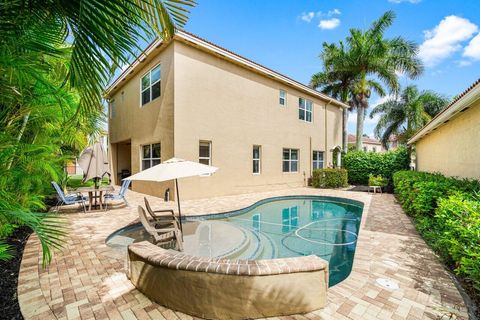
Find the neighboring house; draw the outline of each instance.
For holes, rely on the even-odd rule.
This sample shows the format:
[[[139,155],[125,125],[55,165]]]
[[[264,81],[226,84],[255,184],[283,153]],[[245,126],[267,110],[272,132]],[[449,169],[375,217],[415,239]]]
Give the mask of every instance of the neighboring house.
[[[363,136],[362,139],[363,147],[363,151],[368,152],[384,152],[385,150],[382,146],[381,142],[378,140],[370,138],[366,136]],[[354,147],[356,144],[356,136],[352,134],[348,134],[348,143],[349,147]]]
[[[64,168],[65,172],[69,175],[83,175],[83,171],[80,167],[77,161],[77,159],[73,159],[75,160],[68,161]]]
[[[174,157],[216,166],[220,169],[213,176],[189,178],[180,180],[181,196],[188,199],[261,191],[306,185],[313,169],[327,166],[333,162],[333,154],[340,154],[342,137],[342,109],[348,106],[300,83],[189,33],[178,30],[172,41],[164,42],[155,40],[123,73],[106,91],[106,96],[109,101],[109,138],[113,170],[112,175],[118,185],[122,171],[135,173]],[[136,182],[132,183],[134,190],[162,197],[167,187],[173,193],[173,183]]]
[[[461,94],[408,141],[408,144],[415,145],[416,153],[413,163],[418,171],[439,172],[445,175],[466,178],[480,179],[480,149],[477,144],[480,136],[480,78],[474,84]]]

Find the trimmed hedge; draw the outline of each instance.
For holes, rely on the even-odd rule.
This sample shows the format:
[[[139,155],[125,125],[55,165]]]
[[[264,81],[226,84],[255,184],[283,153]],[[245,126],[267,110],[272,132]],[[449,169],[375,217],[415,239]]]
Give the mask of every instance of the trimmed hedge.
[[[312,175],[312,186],[316,188],[337,188],[344,187],[348,186],[348,177],[347,170],[338,168],[332,169],[334,168],[328,168],[324,169],[317,169],[313,170]]]
[[[471,194],[480,190],[480,182],[475,180],[448,178],[440,174],[435,174],[422,172],[408,171],[400,171],[393,174],[393,181],[398,198],[403,207],[408,214],[415,215],[433,215],[437,205],[437,200],[442,197],[445,198],[459,192],[466,194]]]
[[[410,159],[409,154],[407,149],[402,147],[396,150],[382,153],[378,153],[358,151],[350,152],[344,155],[343,162],[344,168],[348,170],[348,178],[350,184],[354,184],[367,185],[371,175],[376,176],[381,176],[387,179],[392,186],[392,176],[394,172],[409,169]]]
[[[457,274],[464,278],[466,283],[470,283],[478,294],[480,294],[480,182],[473,180],[461,180],[447,177],[443,175],[409,171],[402,171],[394,174],[395,192],[399,201],[407,213],[413,216],[417,229],[429,244]]]

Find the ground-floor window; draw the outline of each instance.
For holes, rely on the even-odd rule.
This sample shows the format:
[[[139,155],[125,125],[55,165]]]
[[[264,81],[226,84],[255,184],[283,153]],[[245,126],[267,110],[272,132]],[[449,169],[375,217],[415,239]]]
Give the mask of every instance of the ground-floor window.
[[[200,141],[199,144],[199,163],[201,163],[207,165],[211,165],[211,142],[209,141]]]
[[[312,160],[312,167],[315,171],[315,169],[320,169],[324,168],[324,152],[322,151],[313,151]]]
[[[283,151],[283,163],[282,161],[283,172],[298,172],[298,149],[290,149],[284,148]]]
[[[142,170],[144,170],[161,163],[161,147],[160,143],[156,143],[152,144],[142,145]]]
[[[255,174],[260,174],[261,166],[261,147],[257,145],[256,145],[254,146],[253,147],[253,165],[252,172]]]

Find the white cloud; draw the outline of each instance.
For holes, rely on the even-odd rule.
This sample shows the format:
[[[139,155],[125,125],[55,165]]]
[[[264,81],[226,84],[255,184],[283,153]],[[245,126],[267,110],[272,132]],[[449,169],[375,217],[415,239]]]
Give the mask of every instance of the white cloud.
[[[420,0],[388,0],[389,2],[397,4],[404,2],[408,2],[414,4],[416,4],[422,1]]]
[[[465,41],[471,38],[473,34],[478,31],[478,26],[472,23],[467,19],[452,15],[446,17],[432,30],[424,31],[425,37],[425,41],[420,45],[419,52],[419,56],[427,66],[434,66],[444,59],[449,57],[453,53],[461,49],[461,42]]]
[[[340,24],[340,20],[336,18],[332,18],[332,19],[321,20],[318,26],[322,29],[324,29],[329,30],[337,28]]]
[[[302,14],[300,18],[302,19],[300,20],[302,20],[309,23],[314,18],[315,14],[314,12],[306,12],[302,13]]]
[[[341,15],[341,11],[339,9],[335,8],[336,9],[330,10],[328,11],[327,16],[332,17],[330,16],[337,15]]]
[[[464,49],[463,56],[475,60],[480,60],[480,34],[477,34],[469,43]]]

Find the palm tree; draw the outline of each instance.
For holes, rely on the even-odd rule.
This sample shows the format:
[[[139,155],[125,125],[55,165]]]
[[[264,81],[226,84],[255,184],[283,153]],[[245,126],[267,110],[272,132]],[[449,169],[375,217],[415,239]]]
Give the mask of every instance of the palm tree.
[[[384,35],[386,29],[392,25],[395,15],[393,11],[388,11],[377,20],[373,22],[370,28],[364,31],[359,29],[351,29],[350,34],[346,39],[345,45],[341,42],[337,50],[345,52],[337,58],[342,59],[342,63],[333,63],[337,60],[330,59],[323,61],[330,66],[324,71],[334,70],[340,73],[350,73],[355,75],[355,81],[350,90],[350,104],[357,108],[357,121],[356,144],[357,150],[362,150],[362,139],[365,115],[369,105],[369,99],[373,91],[382,96],[386,95],[383,86],[394,93],[399,91],[398,73],[402,73],[411,78],[415,78],[423,72],[423,66],[416,56],[418,49],[415,44],[400,37],[396,37],[392,39],[386,39]]]
[[[392,135],[398,136],[401,142],[406,142],[417,130],[421,128],[437,114],[448,104],[449,100],[443,96],[430,90],[420,91],[413,84],[403,89],[398,97],[394,97],[383,103],[375,107],[370,114],[370,119],[379,114],[380,118],[374,130],[375,136],[379,138],[384,146],[387,148],[389,139]]]
[[[323,43],[323,51],[320,56],[324,70],[312,75],[309,85],[315,89],[319,89],[324,93],[329,95],[345,103],[349,103],[354,84],[357,80],[358,76],[350,70],[348,66],[351,64],[343,42],[340,42],[339,47],[334,44]],[[348,132],[348,109],[343,109],[343,122],[342,143],[344,153],[348,152],[348,144],[347,140]]]
[[[103,117],[102,94],[115,69],[128,62],[129,57],[140,51],[140,40],[149,40],[154,37],[171,38],[176,28],[182,28],[188,19],[188,8],[195,5],[194,0],[49,0],[43,1],[26,0],[22,1],[4,1],[0,7],[0,170],[4,174],[0,175],[0,260],[10,257],[9,247],[3,240],[19,225],[28,225],[38,235],[43,251],[43,262],[48,263],[51,258],[51,249],[61,247],[64,233],[61,222],[55,214],[41,212],[44,208],[44,196],[50,194],[49,180],[58,180],[65,161],[84,147],[89,138],[100,133]]]

